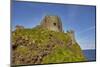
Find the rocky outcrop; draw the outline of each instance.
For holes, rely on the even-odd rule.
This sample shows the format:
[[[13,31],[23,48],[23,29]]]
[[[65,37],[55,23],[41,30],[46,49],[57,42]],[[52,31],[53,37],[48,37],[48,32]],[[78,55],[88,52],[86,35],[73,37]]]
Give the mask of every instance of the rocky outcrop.
[[[42,28],[26,29],[25,28],[20,30],[14,30],[16,31],[12,32],[12,64],[15,65],[19,65],[34,64],[44,64],[55,63],[70,62],[76,62],[85,61],[85,58],[82,52],[80,47],[77,42],[73,43],[72,42],[70,35],[66,33],[66,34],[62,32],[58,32],[52,31]]]

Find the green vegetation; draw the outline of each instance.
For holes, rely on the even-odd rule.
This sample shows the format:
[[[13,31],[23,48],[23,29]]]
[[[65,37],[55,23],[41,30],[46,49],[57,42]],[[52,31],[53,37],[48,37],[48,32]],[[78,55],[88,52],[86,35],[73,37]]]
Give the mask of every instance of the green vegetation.
[[[77,43],[73,44],[71,43],[71,39],[69,35],[66,34],[68,33],[58,32],[50,31],[46,29],[40,28],[34,28],[32,29],[22,29],[16,30],[12,32],[12,63],[15,65],[33,64],[44,64],[53,63],[72,62],[85,61],[85,58],[82,52],[80,47]]]

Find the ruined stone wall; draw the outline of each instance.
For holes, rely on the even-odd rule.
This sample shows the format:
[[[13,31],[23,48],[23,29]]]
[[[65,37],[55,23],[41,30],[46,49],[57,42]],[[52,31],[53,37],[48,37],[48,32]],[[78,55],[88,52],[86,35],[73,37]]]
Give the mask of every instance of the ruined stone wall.
[[[24,26],[18,25],[16,25],[16,30],[23,29],[24,29]]]
[[[40,25],[44,26],[43,27],[48,29],[51,30],[58,32],[62,32],[63,31],[62,28],[62,23],[60,17],[56,16],[45,16],[42,21]]]
[[[74,44],[76,43],[75,37],[75,34],[73,30],[69,30],[71,31],[67,31],[67,33],[70,37],[73,45]]]

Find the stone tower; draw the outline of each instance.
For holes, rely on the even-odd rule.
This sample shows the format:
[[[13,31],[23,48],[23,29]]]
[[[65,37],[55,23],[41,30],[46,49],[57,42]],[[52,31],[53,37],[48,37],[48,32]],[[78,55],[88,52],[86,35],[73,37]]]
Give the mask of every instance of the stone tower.
[[[62,23],[60,17],[56,16],[45,16],[42,21],[40,25],[43,27],[53,31],[59,32],[63,32],[62,27]]]

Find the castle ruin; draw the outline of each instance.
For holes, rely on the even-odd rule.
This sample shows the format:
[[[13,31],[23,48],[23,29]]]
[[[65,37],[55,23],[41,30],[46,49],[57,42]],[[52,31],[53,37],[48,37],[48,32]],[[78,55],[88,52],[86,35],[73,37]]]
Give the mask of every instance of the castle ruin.
[[[62,24],[61,20],[59,16],[45,16],[41,22],[40,25],[35,26],[37,27],[41,27],[52,31],[59,32],[63,32]],[[70,36],[72,43],[73,44],[77,43],[76,42],[75,38],[75,34],[73,30],[69,30],[71,31],[67,31],[66,33],[69,37]],[[23,29],[24,29],[24,26],[18,25],[16,26],[16,30]]]
[[[40,24],[41,26],[48,29],[49,30],[51,30],[57,32],[63,32],[61,19],[60,18],[59,16],[45,16]],[[73,44],[77,43],[76,42],[75,38],[75,34],[73,30],[68,31],[66,32],[68,36],[70,36],[72,43]]]
[[[62,25],[62,23],[60,17],[56,16],[45,16],[42,21],[40,25],[43,27],[53,31],[59,32],[63,32]]]

